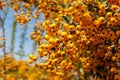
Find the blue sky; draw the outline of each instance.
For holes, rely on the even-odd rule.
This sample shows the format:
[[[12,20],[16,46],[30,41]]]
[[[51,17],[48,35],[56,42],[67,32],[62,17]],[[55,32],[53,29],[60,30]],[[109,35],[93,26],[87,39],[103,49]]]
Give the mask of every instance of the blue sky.
[[[11,35],[12,31],[12,26],[15,19],[14,18],[14,13],[12,9],[9,9],[8,14],[6,18],[4,28],[5,26],[6,34],[6,39],[7,37],[6,44],[6,52],[9,52],[10,50]],[[26,40],[24,45],[26,46],[24,46],[25,54],[31,54],[32,53],[32,49],[33,43],[34,41],[30,39],[29,34],[34,31],[33,30],[36,20],[35,22],[35,19],[31,19],[30,23],[29,21],[28,23],[28,27],[27,32],[25,37],[28,39]],[[15,47],[14,52],[16,52],[20,50],[19,44],[20,46],[20,42],[21,38],[20,40],[21,32],[22,34],[24,27],[23,29],[24,25],[17,24],[17,28],[15,38],[16,36],[15,43]],[[41,21],[43,21],[43,16],[44,15],[40,14],[39,19]],[[3,55],[2,48],[0,48],[0,55]],[[0,12],[0,15],[2,15],[4,14]],[[0,32],[1,34],[1,30],[0,28]],[[1,44],[1,40],[0,42]],[[17,57],[16,55],[15,57]]]

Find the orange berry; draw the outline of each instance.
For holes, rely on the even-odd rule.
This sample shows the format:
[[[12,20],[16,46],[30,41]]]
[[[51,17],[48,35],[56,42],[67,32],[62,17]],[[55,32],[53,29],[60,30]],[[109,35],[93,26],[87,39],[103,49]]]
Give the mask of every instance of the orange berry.
[[[34,55],[33,60],[36,61],[37,59],[36,55],[35,57]]]
[[[99,17],[98,22],[99,20],[100,24],[104,24],[105,22],[105,18],[103,17]]]
[[[73,38],[73,36],[71,35],[69,35],[67,36],[68,40],[72,40]]]
[[[117,59],[114,55],[112,58],[112,61],[116,61]]]
[[[62,33],[62,31],[60,30],[57,31],[57,36],[60,36]]]
[[[116,73],[117,71],[118,70],[114,67],[112,67],[111,70],[112,73]]]
[[[106,18],[110,19],[112,16],[112,12],[107,12],[106,14]]]
[[[94,28],[95,27],[99,27],[100,26],[100,22],[98,20],[94,20],[93,23]]]
[[[60,34],[64,37],[67,37],[68,33],[67,35],[67,32],[63,32]]]
[[[116,5],[112,5],[111,8],[111,10],[115,12],[119,7]]]
[[[51,28],[54,29],[58,26],[54,23],[52,25],[51,23]]]
[[[99,7],[100,9],[105,10],[106,6],[103,4],[102,3]]]
[[[110,18],[110,23],[114,24],[116,21],[117,20],[113,17]]]
[[[49,42],[53,44],[54,43],[54,39],[52,37],[51,39],[50,37]]]
[[[81,26],[79,25],[77,25],[76,28],[76,30],[81,30]]]
[[[74,25],[70,25],[69,28],[70,31],[73,31],[75,27]]]
[[[113,25],[111,22],[107,22],[107,25],[108,27],[112,27]]]
[[[37,63],[36,62],[35,67],[39,67],[41,66]]]
[[[68,10],[68,11],[72,11],[74,8],[73,7],[69,7]]]
[[[32,54],[30,54],[29,57],[31,59],[33,59],[34,55]]]
[[[44,36],[46,40],[49,40],[50,38],[50,36],[46,34],[45,36]]]
[[[64,25],[63,23],[63,27],[66,31],[69,27],[69,24],[65,23]]]
[[[47,54],[49,53],[45,51],[43,54],[45,56],[49,55]]]
[[[33,62],[34,61],[30,59],[29,58],[28,63],[32,64]]]
[[[119,36],[120,36],[120,30],[118,30],[117,32],[116,30],[116,35]]]
[[[118,13],[114,13],[114,18],[118,19],[120,16],[120,14]]]
[[[55,38],[55,43],[59,44],[60,42],[61,41],[57,38]]]
[[[99,10],[99,14],[101,15],[105,14],[105,10]]]

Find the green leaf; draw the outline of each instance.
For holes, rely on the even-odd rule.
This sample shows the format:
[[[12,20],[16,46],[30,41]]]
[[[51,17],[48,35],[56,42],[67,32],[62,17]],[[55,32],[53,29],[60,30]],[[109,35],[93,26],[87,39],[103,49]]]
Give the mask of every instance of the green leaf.
[[[69,4],[68,3],[64,3],[60,5],[64,8],[68,8],[69,6]]]
[[[98,0],[103,3],[104,2],[107,0]]]
[[[112,29],[115,31],[115,32],[119,30],[120,30],[120,26],[117,26]]]
[[[23,52],[19,51],[14,53],[17,55],[20,56],[25,56],[25,54]]]
[[[88,10],[91,11],[93,10],[93,7],[90,5],[88,5]]]
[[[79,68],[82,66],[81,63],[82,62],[78,62],[74,65],[77,66]]]
[[[62,16],[62,20],[67,23],[69,24],[73,24],[71,23],[73,22],[71,17],[69,16]]]

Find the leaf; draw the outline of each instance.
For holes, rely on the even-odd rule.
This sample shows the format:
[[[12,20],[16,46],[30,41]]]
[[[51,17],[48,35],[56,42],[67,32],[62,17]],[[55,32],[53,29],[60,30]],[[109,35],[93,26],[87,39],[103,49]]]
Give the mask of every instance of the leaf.
[[[106,0],[98,0],[103,3],[104,2],[106,2]]]
[[[115,32],[119,30],[120,30],[120,26],[117,26],[112,29],[115,31]]]
[[[93,10],[93,7],[90,5],[88,5],[88,10],[91,11]]]
[[[77,66],[79,68],[82,66],[81,63],[82,62],[78,62],[74,65]]]
[[[25,56],[25,54],[23,52],[19,51],[14,53],[17,54],[19,56]]]
[[[63,21],[68,22],[66,23],[72,24],[72,22],[73,22],[71,17],[69,16],[62,16]]]
[[[64,3],[60,5],[64,8],[68,8],[69,6],[69,4],[68,3]]]

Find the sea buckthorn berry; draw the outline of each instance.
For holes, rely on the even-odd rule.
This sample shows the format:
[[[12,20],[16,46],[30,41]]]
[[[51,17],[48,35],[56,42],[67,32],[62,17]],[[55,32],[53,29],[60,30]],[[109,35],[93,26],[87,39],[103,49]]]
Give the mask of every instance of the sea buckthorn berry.
[[[30,5],[27,3],[26,2],[23,6],[26,8],[28,8]]]
[[[117,59],[117,57],[113,56],[111,60],[114,61],[118,60]]]
[[[50,37],[49,42],[53,44],[54,43],[54,39],[52,37],[51,39]]]
[[[112,73],[116,73],[117,71],[116,67],[112,67],[111,70]]]
[[[56,38],[55,39],[55,43],[58,44],[60,43],[60,39]]]
[[[67,37],[68,33],[67,35],[67,32],[63,32],[61,33],[62,37]]]
[[[49,20],[45,20],[44,24],[45,23],[47,25],[51,24],[50,23],[50,21]]]
[[[99,15],[104,15],[105,14],[105,10],[99,10]]]
[[[55,18],[55,21],[60,22],[61,20],[61,18]]]
[[[112,12],[107,12],[106,14],[106,18],[110,19],[112,16]]]
[[[80,37],[80,31],[76,30],[76,36],[79,37]]]
[[[103,4],[102,4],[98,7],[102,10],[105,10],[106,6]]]
[[[114,18],[119,19],[120,18],[120,14],[118,13],[114,13]]]
[[[76,28],[76,30],[81,30],[81,26],[79,25],[77,25]]]
[[[34,57],[33,53],[32,55],[31,53],[29,56],[30,59],[33,59]]]
[[[74,8],[73,7],[69,7],[68,10],[69,11],[73,11]]]
[[[114,74],[114,80],[119,80],[120,78],[120,74],[116,74],[115,76]]]
[[[70,31],[72,31],[76,28],[75,27],[74,25],[70,25],[69,28]]]
[[[105,58],[108,58],[112,55],[110,53],[106,53],[105,56]]]
[[[116,35],[119,36],[120,36],[120,30],[118,30],[117,32],[116,30]]]
[[[37,52],[40,53],[42,52],[41,46],[38,46],[38,48]]]
[[[100,24],[104,24],[106,20],[105,19],[104,17],[99,17],[98,22],[99,20]]]
[[[41,66],[37,63],[36,62],[35,67],[39,67]]]
[[[119,7],[116,5],[112,5],[111,8],[112,11],[116,12],[116,11]]]
[[[108,27],[112,27],[113,25],[111,22],[107,22],[107,25]]]
[[[48,52],[44,51],[46,52],[43,52],[43,55],[46,56],[48,55]]]
[[[46,40],[49,40],[50,38],[50,36],[46,34],[45,36],[44,36]]]
[[[33,60],[36,61],[37,59],[36,55],[35,57],[34,55]]]
[[[55,24],[51,24],[51,28],[54,29],[58,26]]]
[[[97,7],[100,7],[101,3],[98,1],[97,1],[93,4]]]
[[[33,62],[33,60],[29,59],[28,61],[31,65]]]
[[[66,31],[69,27],[69,24],[65,23],[64,25],[63,23],[63,27]]]
[[[110,21],[111,24],[115,24],[116,20],[113,16],[112,18],[111,16]]]
[[[62,33],[62,31],[60,30],[57,31],[57,36],[60,36]]]
[[[72,40],[73,38],[73,36],[71,35],[69,35],[67,36],[68,40]]]
[[[98,20],[94,20],[93,22],[93,26],[97,28],[98,27],[100,26],[100,22]]]
[[[110,36],[110,40],[114,41],[116,38],[115,33],[112,31],[110,31],[108,35]]]

